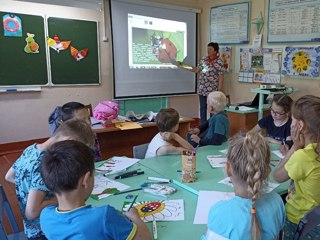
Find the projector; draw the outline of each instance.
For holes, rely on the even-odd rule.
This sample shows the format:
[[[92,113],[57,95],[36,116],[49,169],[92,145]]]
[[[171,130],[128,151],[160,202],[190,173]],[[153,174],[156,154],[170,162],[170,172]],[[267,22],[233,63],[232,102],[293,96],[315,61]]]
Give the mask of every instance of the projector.
[[[286,90],[286,86],[281,84],[261,84],[260,87],[260,89],[275,91],[278,90]]]

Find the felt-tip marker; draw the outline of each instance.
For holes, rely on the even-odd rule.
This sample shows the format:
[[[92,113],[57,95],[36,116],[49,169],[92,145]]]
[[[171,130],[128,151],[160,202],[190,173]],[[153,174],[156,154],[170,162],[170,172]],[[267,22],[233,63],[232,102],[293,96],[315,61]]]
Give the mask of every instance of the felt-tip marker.
[[[144,174],[144,171],[139,172],[137,171],[135,172],[130,173],[130,172],[128,173],[116,176],[115,179],[121,179],[135,176]]]

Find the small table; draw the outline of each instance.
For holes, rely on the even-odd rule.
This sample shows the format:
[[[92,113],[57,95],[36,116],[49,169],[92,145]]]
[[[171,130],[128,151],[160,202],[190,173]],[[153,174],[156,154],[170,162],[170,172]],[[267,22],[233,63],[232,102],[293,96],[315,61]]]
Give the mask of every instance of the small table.
[[[142,128],[123,130],[114,127],[110,128],[107,128],[101,125],[96,125],[92,127],[93,130],[97,135],[100,147],[101,157],[103,159],[107,159],[113,156],[125,156],[132,157],[133,155],[132,151],[133,147],[142,144],[150,142],[155,135],[159,132],[155,122],[145,123],[141,124]],[[179,129],[177,133],[182,137],[185,138],[186,134],[190,128],[190,124],[195,120],[193,118],[185,117],[181,117],[179,123]]]
[[[259,93],[259,106],[258,111],[259,109],[258,116],[258,120],[260,120],[263,116],[263,95],[268,94],[290,94],[298,91],[298,88],[294,88],[290,87],[283,90],[276,90],[274,91],[261,89],[259,88],[253,88],[252,87],[251,92],[255,93]]]
[[[248,131],[252,129],[258,122],[257,119],[259,110],[255,108],[251,110],[247,111],[236,110],[231,108],[226,108],[227,113],[230,124],[230,135],[231,137],[243,130],[244,131]],[[266,116],[270,114],[269,107],[271,107],[267,104],[266,103],[263,107],[263,116]]]

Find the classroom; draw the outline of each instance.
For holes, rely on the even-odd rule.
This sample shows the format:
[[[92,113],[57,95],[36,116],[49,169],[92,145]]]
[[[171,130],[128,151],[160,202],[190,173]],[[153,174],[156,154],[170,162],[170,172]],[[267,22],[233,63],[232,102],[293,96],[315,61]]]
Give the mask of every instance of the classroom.
[[[117,59],[115,51],[119,51],[119,56],[123,56],[121,45],[113,46],[114,37],[122,38],[112,31],[114,22],[110,2],[117,1],[145,7],[163,7],[169,11],[179,11],[191,13],[195,16],[194,21],[194,36],[184,41],[195,47],[188,47],[188,52],[184,52],[184,61],[195,67],[202,57],[207,55],[207,44],[213,41],[213,15],[216,9],[243,6],[248,7],[247,22],[247,40],[222,44],[218,43],[223,49],[230,47],[228,67],[228,71],[224,72],[223,91],[229,98],[229,103],[235,106],[239,103],[251,101],[259,92],[252,90],[260,88],[261,80],[259,70],[253,69],[252,77],[247,78],[242,75],[248,73],[246,69],[242,72],[241,52],[245,52],[256,44],[265,49],[279,53],[279,85],[286,87],[291,98],[295,101],[305,95],[320,96],[320,76],[308,76],[298,73],[294,76],[287,74],[280,74],[280,69],[285,57],[285,48],[319,48],[319,36],[311,39],[294,41],[270,40],[270,31],[268,23],[270,4],[282,0],[249,0],[245,1],[233,0],[138,0],[131,1],[125,0],[61,0],[57,1],[41,0],[2,0],[0,4],[0,13],[13,13],[32,20],[35,25],[40,26],[44,25],[43,40],[47,36],[54,38],[56,24],[79,24],[80,28],[75,28],[73,34],[79,34],[79,42],[82,46],[79,50],[89,47],[88,59],[77,59],[77,63],[88,62],[81,70],[71,67],[65,70],[64,65],[69,63],[57,60],[45,42],[38,42],[40,47],[38,56],[50,60],[51,64],[35,62],[38,67],[30,67],[34,73],[25,74],[19,70],[29,71],[25,63],[10,55],[9,50],[0,49],[0,63],[6,63],[6,59],[17,65],[18,77],[10,84],[10,70],[0,69],[0,111],[2,112],[0,120],[0,180],[9,198],[15,217],[18,221],[19,231],[23,230],[22,219],[16,198],[14,187],[7,183],[4,178],[5,174],[24,149],[35,142],[42,143],[50,137],[50,129],[48,123],[48,117],[56,107],[72,101],[89,104],[94,108],[100,102],[116,99],[120,104],[120,111],[124,116],[126,111],[134,110],[141,114],[150,111],[158,112],[162,107],[175,108],[183,118],[180,125],[179,135],[185,135],[189,128],[197,126],[200,121],[200,105],[197,90],[197,74],[182,70],[182,76],[187,78],[185,84],[177,83],[183,89],[179,92],[168,92],[164,85],[171,86],[158,74],[149,73],[144,77],[159,78],[159,92],[155,91],[145,96],[140,91],[150,91],[141,87],[125,89],[123,96],[130,96],[124,99],[117,87],[125,85],[115,83],[114,78],[121,73],[121,60]],[[161,227],[176,234],[176,228],[188,227],[198,235],[189,235],[188,231],[182,235],[186,239],[199,239],[206,230],[206,225],[197,225],[193,224],[197,203],[196,195],[203,190],[225,191],[229,192],[233,190],[224,187],[210,188],[210,178],[206,176],[196,184],[189,183],[182,186],[174,185],[178,191],[173,199],[188,199],[185,203],[185,221],[156,223]],[[130,134],[115,132],[106,132],[95,129],[104,160],[116,155],[132,157],[131,147],[151,140],[158,131],[155,125],[151,125]],[[138,183],[145,180],[146,175],[179,180],[177,164],[181,164],[181,155],[160,158],[165,164],[157,170],[157,160],[147,161],[143,160],[129,170],[141,169],[146,174],[121,182],[132,186],[139,187]],[[269,109],[261,109],[238,115],[237,109],[228,111],[231,136],[243,129],[250,130],[262,116],[269,113]],[[199,148],[201,158],[207,158],[207,155],[218,155],[229,146],[223,145],[217,148]],[[120,196],[109,201],[105,199],[97,203],[90,199],[89,203],[98,206],[108,204],[121,209]],[[196,166],[200,176],[208,171],[207,167],[203,162]],[[282,183],[276,192],[281,194],[287,191],[289,182]],[[221,169],[215,174],[214,181],[222,179],[227,175]],[[172,239],[158,229],[158,239]],[[97,30],[97,35],[90,33],[94,37],[86,39],[87,33],[92,30]],[[69,54],[69,50],[55,52],[57,56]],[[312,4],[320,9],[320,0],[312,0]],[[30,80],[31,84],[23,84],[24,75]],[[128,72],[125,81],[136,78]],[[153,44],[158,38],[155,31],[151,39]],[[317,72],[319,75],[320,56],[317,56]],[[155,199],[148,196],[144,199],[138,198],[139,202]],[[61,39],[71,41],[71,45],[77,42],[73,39]],[[95,56],[93,63],[89,61],[89,56]],[[0,45],[5,40],[1,32]],[[152,13],[144,12],[147,16],[153,18]],[[248,117],[242,122],[239,116]],[[172,35],[161,38],[173,39]],[[135,104],[137,109],[129,109]],[[58,80],[63,74],[62,83]],[[319,26],[315,31],[320,34]],[[69,32],[62,28],[61,32]],[[170,58],[170,52],[165,52]],[[21,53],[16,53],[18,59]],[[69,23],[69,19],[76,21]],[[259,61],[252,64],[259,65]],[[277,156],[271,155],[273,160]],[[153,227],[148,224],[149,230]],[[172,171],[166,172],[170,167]]]

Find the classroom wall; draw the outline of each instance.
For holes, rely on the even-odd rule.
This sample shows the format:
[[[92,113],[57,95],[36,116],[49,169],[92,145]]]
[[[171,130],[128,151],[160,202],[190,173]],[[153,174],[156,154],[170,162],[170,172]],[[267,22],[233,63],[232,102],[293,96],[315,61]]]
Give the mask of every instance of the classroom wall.
[[[1,114],[0,121],[0,144],[49,137],[50,133],[47,121],[49,115],[56,106],[71,101],[77,101],[95,106],[100,100],[107,99],[111,99],[113,96],[112,84],[113,86],[112,65],[112,51],[110,42],[102,42],[102,13],[97,11],[92,10],[43,4],[22,2],[7,0],[1,0],[0,11],[12,11],[30,14],[47,15],[57,17],[81,19],[96,20],[99,22],[100,38],[100,48],[101,86],[95,86],[48,87],[43,87],[40,92],[0,93],[0,110]],[[192,96],[174,97],[169,97],[169,105],[177,109],[181,115],[193,117],[198,117],[198,100],[196,95]],[[154,0],[151,2],[157,2],[189,7],[198,7],[198,0],[182,1],[184,0]],[[108,35],[110,38],[110,23],[107,23]]]
[[[230,95],[232,104],[234,103],[252,100],[255,94],[250,92],[250,89],[258,86],[254,84],[243,83],[239,83],[237,79],[238,74],[235,70],[235,48],[239,48],[241,45],[232,45],[232,52],[231,63],[232,73],[225,73],[225,85],[226,87],[225,92]],[[205,47],[210,40],[210,8],[214,6],[243,2],[238,0],[200,0],[200,6],[203,10],[200,19],[200,29],[201,37],[200,35],[201,55],[205,56],[206,52]],[[320,95],[320,79],[310,79],[295,77],[282,77],[281,82],[290,87],[297,87],[300,91],[290,95],[295,99],[306,94]],[[251,23],[253,19],[258,17],[261,10],[265,21],[263,32],[262,47],[282,47],[286,44],[278,45],[271,44],[267,45],[267,28],[268,6],[268,0],[248,0],[251,4]],[[250,44],[243,45],[243,47],[251,46],[253,37],[256,33],[256,27],[252,23],[250,33]],[[307,46],[307,43],[299,43],[301,44],[292,43],[291,46]]]

